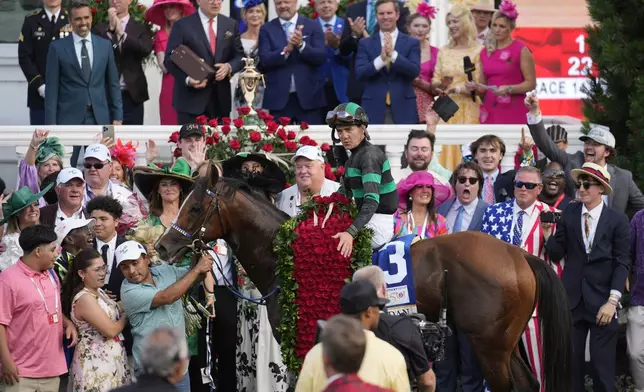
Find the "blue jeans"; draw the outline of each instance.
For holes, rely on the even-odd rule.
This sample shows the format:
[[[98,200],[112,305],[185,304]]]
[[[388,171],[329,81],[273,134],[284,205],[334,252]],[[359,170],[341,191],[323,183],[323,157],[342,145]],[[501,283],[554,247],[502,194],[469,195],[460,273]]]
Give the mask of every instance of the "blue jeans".
[[[189,372],[186,372],[183,379],[176,383],[175,386],[179,391],[184,392],[190,392],[190,381]]]

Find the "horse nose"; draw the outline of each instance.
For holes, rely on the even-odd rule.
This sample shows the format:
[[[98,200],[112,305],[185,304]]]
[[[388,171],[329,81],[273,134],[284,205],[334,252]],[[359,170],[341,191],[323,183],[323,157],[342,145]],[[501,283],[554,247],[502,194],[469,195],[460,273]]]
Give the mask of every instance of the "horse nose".
[[[155,248],[161,260],[167,260],[168,251],[167,250],[164,245],[160,244],[162,243],[157,242],[157,243],[155,246]]]

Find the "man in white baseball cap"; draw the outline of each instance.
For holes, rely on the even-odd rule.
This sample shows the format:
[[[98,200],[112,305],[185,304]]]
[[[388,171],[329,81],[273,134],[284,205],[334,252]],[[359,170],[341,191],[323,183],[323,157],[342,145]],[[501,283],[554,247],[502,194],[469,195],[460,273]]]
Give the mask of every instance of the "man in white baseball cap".
[[[123,208],[124,216],[128,217],[128,221],[135,222],[140,220],[146,215],[145,211],[141,211],[139,204],[131,191],[124,186],[110,180],[112,165],[111,155],[107,147],[102,144],[93,144],[88,146],[85,153],[84,170],[84,176],[86,181],[84,205],[96,196],[110,196],[119,202]]]
[[[301,146],[290,161],[295,165],[296,184],[286,189],[276,196],[276,204],[277,208],[292,216],[298,215],[300,204],[310,196],[319,195],[324,196],[328,196],[337,191],[340,185],[339,183],[325,178],[325,159],[322,152],[318,147],[310,146]]]
[[[73,258],[81,251],[85,249],[92,248],[94,241],[93,226],[95,219],[85,219],[69,218],[56,225],[55,230],[57,237],[56,243],[63,248],[54,264],[54,270],[62,282],[70,268]]]
[[[594,163],[605,169],[610,175],[610,185],[614,191],[611,195],[603,195],[602,197],[607,206],[623,213],[644,209],[644,197],[634,181],[632,173],[607,162],[616,155],[616,145],[615,138],[608,127],[591,123],[589,133],[581,136],[580,140],[584,142],[583,151],[576,151],[573,155],[559,149],[556,144],[547,133],[542,118],[538,99],[535,93],[530,93],[526,98],[525,103],[529,111],[527,115],[527,122],[532,136],[537,146],[549,160],[559,163],[570,178],[572,170],[581,168],[584,163]]]
[[[85,187],[85,182],[81,171],[73,167],[63,169],[59,172],[56,181],[55,191],[59,201],[55,204],[51,204],[41,208],[40,215],[40,223],[56,227],[58,223],[70,218],[84,218],[88,216],[83,206]]]
[[[213,259],[207,255],[202,257],[194,268],[181,268],[168,264],[162,264],[150,267],[150,261],[145,246],[135,241],[127,241],[116,247],[115,256],[117,265],[126,280],[122,283],[121,292],[121,301],[130,323],[133,340],[133,354],[136,366],[136,370],[140,371],[142,346],[144,338],[155,329],[161,326],[175,328],[185,335],[185,324],[183,307],[181,299],[194,283],[202,280],[207,272],[212,270]],[[189,391],[190,381],[186,366],[184,378],[174,385],[181,391]]]

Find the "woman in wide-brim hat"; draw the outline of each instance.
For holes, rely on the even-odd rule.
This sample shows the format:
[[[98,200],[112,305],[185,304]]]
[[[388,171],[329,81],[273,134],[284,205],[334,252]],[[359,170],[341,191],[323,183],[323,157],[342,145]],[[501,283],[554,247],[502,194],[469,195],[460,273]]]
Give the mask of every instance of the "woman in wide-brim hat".
[[[7,224],[1,241],[6,249],[0,256],[0,271],[5,269],[16,263],[23,254],[23,251],[18,242],[21,230],[39,223],[40,214],[39,199],[54,186],[53,182],[38,193],[34,193],[26,186],[23,187],[9,195],[0,197],[0,202],[2,205],[2,217],[0,217],[0,225]]]
[[[394,213],[394,238],[415,234],[423,239],[448,234],[447,218],[435,212],[438,206],[453,197],[453,191],[451,186],[438,183],[431,174],[425,171],[416,171],[398,183],[397,188],[399,204],[399,210]]]
[[[603,195],[609,195],[613,193],[613,189],[610,185],[611,176],[605,168],[592,162],[585,162],[582,167],[571,171],[571,175],[579,190],[581,186],[585,186],[582,181],[588,179],[593,179],[599,182],[599,183],[604,189]]]
[[[183,158],[179,158],[172,167],[166,168],[160,168],[155,165],[142,166],[134,168],[134,182],[136,186],[147,199],[149,203],[150,219],[153,225],[158,224],[168,227],[177,214],[184,197],[188,194],[194,182],[188,162]]]
[[[251,153],[243,152],[223,162],[222,165],[224,176],[231,177],[243,180],[253,187],[262,190],[270,200],[285,188],[286,184],[286,176],[276,163],[269,159],[265,154],[259,153]]]
[[[168,41],[173,24],[178,20],[195,12],[195,8],[189,0],[155,0],[151,7],[146,10],[145,17],[146,20],[160,27],[154,38],[154,51],[156,56],[157,62],[163,73],[161,91],[159,96],[160,122],[161,125],[178,125],[177,114],[172,104],[174,80],[172,76],[167,70],[164,65],[165,53]]]

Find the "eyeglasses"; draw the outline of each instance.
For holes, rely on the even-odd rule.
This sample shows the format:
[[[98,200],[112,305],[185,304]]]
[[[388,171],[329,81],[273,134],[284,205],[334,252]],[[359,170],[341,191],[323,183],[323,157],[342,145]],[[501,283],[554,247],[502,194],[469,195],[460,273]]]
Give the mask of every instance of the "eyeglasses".
[[[465,184],[469,179],[469,184],[472,185],[478,184],[477,183],[479,179],[475,177],[471,177],[459,176],[457,179],[459,184]]]
[[[547,170],[543,172],[543,177],[561,177],[565,176],[565,174],[563,170]]]
[[[590,189],[591,186],[596,185],[600,185],[599,183],[587,181],[579,181],[575,183],[575,186],[578,190],[579,189],[582,187],[586,190]]]
[[[93,272],[98,273],[102,272],[106,272],[107,268],[107,266],[105,265],[103,265],[92,269]]]
[[[527,182],[519,181],[515,181],[514,186],[519,189],[524,187],[528,190],[532,190],[536,188],[536,187],[541,184]]]
[[[99,170],[105,167],[105,164],[103,163],[98,163],[92,164],[88,163],[84,163],[84,168],[86,169],[90,169],[93,167],[97,170]]]

